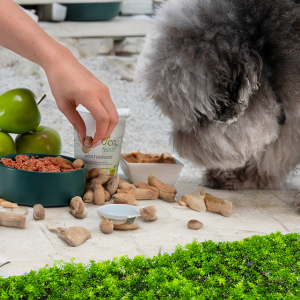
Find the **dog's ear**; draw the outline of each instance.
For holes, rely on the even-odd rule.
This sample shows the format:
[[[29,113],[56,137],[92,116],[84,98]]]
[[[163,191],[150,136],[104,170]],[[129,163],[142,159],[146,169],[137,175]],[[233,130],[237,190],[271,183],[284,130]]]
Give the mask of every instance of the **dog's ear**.
[[[258,88],[260,80],[263,63],[261,57],[257,52],[248,50],[248,47],[240,47],[234,54],[234,51],[229,53],[219,53],[218,58],[219,58],[220,66],[209,66],[209,68],[212,72],[211,76],[208,80],[208,84],[212,85],[208,88],[209,95],[208,95],[211,106],[214,110],[214,120],[221,122],[231,123],[237,119],[244,111],[248,107],[249,98]]]

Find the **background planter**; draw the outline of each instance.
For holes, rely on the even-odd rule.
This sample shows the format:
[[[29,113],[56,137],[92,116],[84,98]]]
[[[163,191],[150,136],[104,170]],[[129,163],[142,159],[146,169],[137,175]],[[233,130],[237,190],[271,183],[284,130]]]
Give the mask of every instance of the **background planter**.
[[[64,4],[67,8],[67,12],[66,21],[102,21],[111,19],[117,16],[119,13],[122,1],[115,1],[117,2],[94,3],[90,3],[68,4]]]

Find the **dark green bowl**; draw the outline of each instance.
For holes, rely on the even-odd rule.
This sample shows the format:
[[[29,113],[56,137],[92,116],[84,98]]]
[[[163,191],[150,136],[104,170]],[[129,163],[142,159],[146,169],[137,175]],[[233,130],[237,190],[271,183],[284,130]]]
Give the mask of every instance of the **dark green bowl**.
[[[36,204],[41,204],[45,207],[69,206],[71,199],[76,196],[83,196],[85,190],[86,176],[86,166],[85,166],[79,170],[67,172],[41,172],[20,170],[4,166],[4,165],[0,163],[0,197],[6,200],[16,203],[20,205],[33,206]],[[38,158],[49,157],[55,157],[55,155],[42,154],[36,153],[26,153],[27,156],[34,156]],[[17,154],[12,154],[1,157],[8,158],[14,159]],[[65,156],[61,156],[71,161],[75,161],[75,158]]]
[[[64,4],[67,8],[67,12],[66,21],[102,21],[111,19],[117,16],[119,12],[122,1],[117,2],[113,2],[93,3],[80,3]]]

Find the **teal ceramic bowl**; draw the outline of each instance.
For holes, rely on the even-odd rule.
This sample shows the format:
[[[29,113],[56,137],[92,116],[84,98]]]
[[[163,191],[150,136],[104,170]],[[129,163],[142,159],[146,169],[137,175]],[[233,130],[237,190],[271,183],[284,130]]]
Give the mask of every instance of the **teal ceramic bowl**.
[[[67,12],[66,21],[102,21],[109,20],[117,16],[119,12],[122,1],[118,1],[114,2],[92,3],[80,3],[64,4],[67,8]]]
[[[83,196],[85,190],[86,178],[86,166],[78,170],[67,172],[41,172],[20,170],[7,167],[0,163],[0,198],[16,203],[20,205],[33,206],[36,204],[41,204],[45,207],[69,206],[71,199],[76,196]],[[26,153],[27,156],[34,156],[38,158],[49,157],[55,157],[55,155],[42,154],[36,153]],[[16,155],[20,155],[20,153],[3,156],[0,158],[9,158],[14,159]],[[75,158],[65,156],[61,156],[73,162]]]

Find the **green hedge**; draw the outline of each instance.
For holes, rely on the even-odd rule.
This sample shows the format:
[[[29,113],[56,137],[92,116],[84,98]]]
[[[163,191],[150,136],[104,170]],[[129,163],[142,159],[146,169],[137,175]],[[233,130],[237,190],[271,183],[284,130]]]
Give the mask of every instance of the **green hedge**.
[[[58,262],[51,268],[47,266],[37,272],[32,271],[27,275],[4,278],[0,278],[0,300],[25,299],[136,299],[251,299],[300,299],[300,234],[288,234],[274,233],[267,236],[255,236],[240,241],[215,243],[211,241],[200,243],[194,242],[183,247],[178,246],[172,255],[165,254],[150,258],[138,256],[133,259],[126,257],[121,257],[112,261],[97,262],[93,261],[88,265]]]

